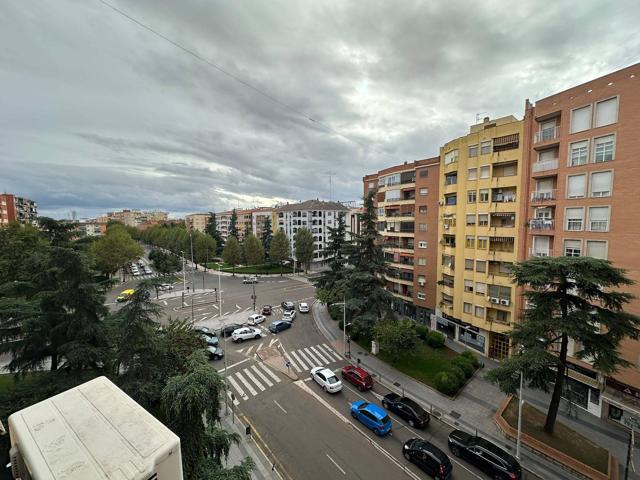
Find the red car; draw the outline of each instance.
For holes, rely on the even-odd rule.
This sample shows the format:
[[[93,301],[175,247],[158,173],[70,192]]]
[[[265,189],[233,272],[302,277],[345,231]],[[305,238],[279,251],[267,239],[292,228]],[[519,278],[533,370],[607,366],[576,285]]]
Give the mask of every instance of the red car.
[[[355,367],[352,365],[348,365],[343,367],[341,371],[342,378],[346,380],[350,383],[358,387],[359,390],[362,391],[368,390],[373,388],[373,380],[370,374],[363,369],[359,367]]]
[[[264,305],[262,308],[262,312],[261,310],[262,315],[271,315],[272,313],[272,307],[269,305]]]

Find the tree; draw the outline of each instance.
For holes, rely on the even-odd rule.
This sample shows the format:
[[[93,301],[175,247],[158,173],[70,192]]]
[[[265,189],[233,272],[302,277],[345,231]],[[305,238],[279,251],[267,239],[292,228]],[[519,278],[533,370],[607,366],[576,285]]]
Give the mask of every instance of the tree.
[[[143,255],[144,251],[142,247],[135,241],[131,237],[124,228],[116,226],[110,229],[92,245],[90,250],[95,258],[97,267],[104,273],[110,276],[127,265],[127,264]]]
[[[309,264],[313,260],[314,246],[314,240],[310,231],[306,228],[301,228],[294,234],[294,247],[296,260],[302,264],[305,272],[307,271]]]
[[[376,323],[373,329],[374,338],[379,342],[380,349],[391,355],[394,362],[398,360],[402,355],[413,351],[417,343],[418,338],[415,328],[415,323],[410,320],[405,320],[388,319]]]
[[[232,212],[230,219],[228,234],[227,238],[232,236],[236,238],[237,240],[238,236],[237,221],[237,216],[236,209],[233,209]]]
[[[218,230],[217,219],[215,212],[210,212],[209,219],[205,232],[211,236],[216,242],[216,247],[215,256],[221,256],[224,245],[224,240]]]
[[[282,277],[282,270],[283,262],[290,258],[290,243],[285,233],[282,229],[278,229],[278,230],[273,237],[270,247],[270,255],[271,261],[281,265],[281,275]]]
[[[259,239],[255,235],[251,234],[245,238],[243,247],[244,249],[244,255],[246,259],[248,265],[261,265],[264,261],[264,249]]]
[[[517,264],[513,268],[513,275],[516,285],[526,288],[524,294],[529,306],[525,311],[524,321],[516,324],[510,335],[512,345],[520,351],[487,375],[488,379],[499,384],[500,388],[507,393],[514,393],[518,386],[519,375],[521,370],[530,387],[548,391],[553,383],[553,391],[544,427],[547,433],[553,433],[568,365],[568,343],[571,338],[579,349],[574,355],[580,359],[588,359],[596,370],[608,375],[629,364],[620,355],[618,349],[620,343],[624,338],[638,339],[640,335],[640,317],[624,312],[623,307],[633,298],[631,294],[619,292],[620,287],[634,283],[625,275],[625,270],[613,267],[610,262],[589,257],[557,257],[553,258],[536,258]],[[556,353],[550,350],[551,345],[556,345]]]
[[[329,227],[328,243],[324,251],[324,257],[328,261],[330,269],[323,274],[316,282],[317,292],[317,298],[328,304],[339,301],[345,296],[346,282],[348,271],[346,267],[349,242],[346,237],[345,215],[342,211],[338,216],[338,221],[335,227]]]
[[[223,261],[229,265],[233,266],[233,276],[235,276],[235,266],[240,262],[241,258],[241,249],[238,240],[233,236],[228,236],[223,252]]]
[[[266,216],[264,221],[260,239],[266,256],[267,260],[269,260],[270,247],[273,236],[271,218],[268,216]]]
[[[196,262],[200,264],[204,264],[214,257],[217,246],[216,241],[213,237],[208,234],[203,234],[199,233],[194,240],[194,253]]]
[[[152,262],[156,271],[163,274],[168,274],[176,272],[182,268],[182,262],[179,256],[173,254],[169,254],[161,250],[154,249],[149,252],[149,258]]]

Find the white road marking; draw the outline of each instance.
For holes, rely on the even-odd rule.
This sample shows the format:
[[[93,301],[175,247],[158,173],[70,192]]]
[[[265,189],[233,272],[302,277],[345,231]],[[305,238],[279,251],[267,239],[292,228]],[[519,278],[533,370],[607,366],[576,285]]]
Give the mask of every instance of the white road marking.
[[[248,361],[249,361],[249,358],[245,358],[245,359],[228,366],[225,368],[229,369],[233,368],[239,365]],[[222,372],[224,371],[224,367],[219,369],[218,368],[218,372]]]
[[[248,348],[248,349],[245,353],[247,354],[245,355],[250,355],[255,345],[252,345],[252,346]]]
[[[343,475],[346,475],[346,473],[332,458],[332,457],[328,455],[330,454],[326,454],[327,458],[333,463],[340,472],[342,472]]]
[[[241,403],[236,399],[238,398],[232,397],[232,393],[231,391],[227,391],[227,394],[230,400],[232,400],[234,405],[237,406]]]
[[[252,395],[252,396],[256,396],[257,392],[253,387],[243,376],[240,372],[236,372],[235,375],[238,380],[240,380],[247,389]]]
[[[330,362],[332,361],[331,359],[327,360],[317,349],[312,346],[311,345],[310,350],[311,350],[326,364],[332,363]]]
[[[265,364],[259,363],[260,367],[277,383],[279,383],[281,382],[280,378],[276,375],[268,368],[264,365]]]
[[[286,415],[287,413],[287,412],[274,398],[274,402]]]
[[[244,374],[261,390],[259,391],[265,391],[265,388],[247,367],[246,369],[243,369]]]
[[[263,343],[260,343],[256,350],[256,352],[261,349],[264,345],[264,341]]]
[[[322,346],[332,355],[339,361],[343,360],[342,357],[331,348],[325,344],[323,342]]]
[[[303,350],[300,349],[296,351],[300,356],[300,358],[304,358],[304,361],[309,364],[309,369],[314,367],[315,366],[313,363],[307,356],[303,351]]]
[[[302,372],[302,370],[291,357],[289,354],[290,353],[285,352],[285,356],[287,359],[290,364],[291,362],[291,364],[298,373]]]
[[[323,362],[322,362],[318,359],[315,356],[309,349],[309,348],[306,347],[302,349],[305,353],[309,355],[310,358],[313,358],[315,367],[316,366],[323,366]],[[300,350],[299,350],[301,354],[304,353]]]
[[[308,370],[310,367],[307,366],[298,356],[293,350],[291,353],[291,354],[296,360],[304,370]],[[294,365],[295,367],[295,362]]]
[[[213,304],[213,306],[217,311],[219,308],[217,305]]]
[[[258,369],[256,365],[252,365],[251,368],[267,385],[269,387],[273,387],[273,383]]]
[[[269,348],[270,347],[275,343],[279,341],[277,338],[276,339],[272,339],[269,344]]]
[[[243,353],[245,349],[246,348],[243,348],[235,351],[238,353]]]
[[[230,314],[230,312],[225,312],[223,315],[225,316]]]
[[[248,396],[246,395],[242,389],[235,380],[231,377],[227,377],[230,383],[240,396],[242,398],[246,401],[247,399],[248,401]]]
[[[166,300],[162,300],[162,302],[166,307],[168,304]]]
[[[242,307],[241,307],[237,304],[235,305],[236,309],[240,310]]]

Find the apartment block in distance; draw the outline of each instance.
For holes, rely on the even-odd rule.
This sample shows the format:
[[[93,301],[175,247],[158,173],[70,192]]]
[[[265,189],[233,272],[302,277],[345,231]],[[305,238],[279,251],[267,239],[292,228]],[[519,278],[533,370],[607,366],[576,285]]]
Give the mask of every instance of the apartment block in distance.
[[[204,233],[207,226],[209,222],[209,213],[196,213],[194,214],[190,214],[185,216],[185,225],[188,230],[196,230],[202,233]]]
[[[640,63],[570,89],[536,101],[534,105],[526,101],[525,136],[527,140],[524,168],[528,177],[526,184],[528,202],[523,205],[522,214],[528,220],[520,246],[522,259],[533,256],[589,256],[610,260],[614,266],[625,269],[636,284],[620,289],[635,295],[636,299],[625,308],[630,313],[640,315],[640,196],[638,188],[640,175]],[[572,366],[568,371],[568,386],[565,396],[570,395],[573,402],[593,414],[623,425],[628,416],[640,417],[640,342],[628,340],[621,344],[621,354],[632,365],[607,378],[595,371],[588,362],[572,358]],[[569,354],[573,355],[581,347],[570,340]]]
[[[393,309],[399,313],[424,323],[428,322],[436,304],[435,293],[437,266],[437,251],[438,195],[440,159],[437,157],[394,166],[363,177],[365,197],[372,190],[376,191],[374,200],[377,211],[379,233],[383,239],[383,247],[385,258],[388,262],[389,270],[385,277],[386,287],[394,296]]]
[[[518,228],[520,217],[523,134],[523,123],[511,115],[493,120],[486,117],[482,123],[471,126],[469,134],[448,142],[441,148],[440,163],[437,289],[437,312],[432,318],[432,328],[438,329],[450,338],[493,358],[506,358],[509,354],[509,341],[506,333],[510,331],[516,318],[517,295],[509,274],[509,267],[517,260]]]
[[[38,214],[37,213],[37,204],[36,202],[26,198],[20,197],[7,193],[2,193],[0,196],[0,225],[6,224],[10,222],[15,221],[25,224],[36,224]]]

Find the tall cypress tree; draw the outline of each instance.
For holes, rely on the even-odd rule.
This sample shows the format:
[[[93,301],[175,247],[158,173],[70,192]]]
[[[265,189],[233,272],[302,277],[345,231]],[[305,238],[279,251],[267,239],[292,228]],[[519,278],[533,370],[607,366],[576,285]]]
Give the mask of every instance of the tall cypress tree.
[[[219,257],[222,253],[224,245],[224,240],[218,230],[217,222],[217,218],[215,212],[210,212],[209,217],[209,221],[207,225],[205,230],[216,242],[216,248],[215,255]]]
[[[228,237],[232,237],[238,238],[237,219],[237,214],[236,209],[233,209],[232,212],[230,220],[228,235]]]
[[[262,243],[265,254],[266,259],[269,260],[270,247],[273,236],[271,219],[268,215],[264,220],[263,227],[261,237],[260,239]]]
[[[317,292],[318,298],[325,303],[331,303],[341,301],[345,293],[347,272],[346,269],[349,241],[346,237],[345,213],[341,212],[338,217],[336,226],[327,228],[329,232],[328,243],[324,250],[324,256],[329,265],[330,269],[323,274],[316,282]]]

